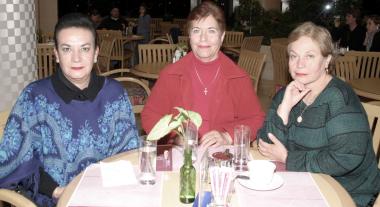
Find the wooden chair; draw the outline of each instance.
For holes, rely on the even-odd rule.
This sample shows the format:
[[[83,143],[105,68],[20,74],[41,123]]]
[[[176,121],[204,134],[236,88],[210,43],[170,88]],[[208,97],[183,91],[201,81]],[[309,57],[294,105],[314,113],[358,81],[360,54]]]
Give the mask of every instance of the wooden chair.
[[[36,207],[36,205],[31,201],[25,197],[18,193],[14,191],[6,189],[0,189],[0,206],[3,206],[3,203],[11,204],[12,207]]]
[[[103,39],[99,49],[99,52],[96,65],[97,73],[100,74],[105,72],[110,71],[111,67],[111,54],[115,39],[111,38],[108,37],[108,38]]]
[[[43,43],[50,43],[54,42],[54,33],[52,32],[43,32],[41,35],[41,40],[38,42]]]
[[[133,111],[136,115],[137,114],[141,113],[145,104],[145,103],[151,92],[147,84],[142,81],[139,79],[131,77],[118,77],[114,79],[118,81],[125,87],[128,92],[129,98],[133,107]]]
[[[129,73],[132,71],[128,68],[119,68],[121,69],[116,69],[112,70],[99,74],[101,76],[113,76],[120,77],[124,76],[124,73],[128,74]]]
[[[182,44],[187,45],[189,46],[189,42],[190,42],[189,36],[178,36],[178,44]]]
[[[139,46],[138,44],[139,58],[139,64],[146,63],[168,63],[172,62],[173,55],[175,50],[176,46],[175,44],[140,44]]]
[[[284,37],[286,38],[272,38],[271,40],[271,44],[279,44],[288,45],[288,38]]]
[[[186,30],[187,19],[186,21],[186,19],[182,19],[174,18],[173,21],[173,23],[178,25],[180,30],[181,30],[182,34],[184,34]]]
[[[100,46],[102,42],[105,38],[111,38],[122,37],[122,33],[121,31],[113,30],[109,30],[103,29],[101,30],[96,30],[97,34],[98,45]]]
[[[163,18],[151,18],[151,24],[153,24],[154,25],[156,30],[159,31],[160,31],[160,22],[163,22]]]
[[[170,30],[173,28],[179,28],[179,26],[180,25],[169,22],[160,22],[160,27],[161,35],[163,35],[170,34]]]
[[[224,39],[222,47],[223,46],[225,48],[229,47],[230,48],[240,48],[242,44],[244,36],[244,34],[243,32],[231,31],[227,31],[226,30]]]
[[[48,77],[52,75],[55,71],[56,64],[55,60],[54,51],[54,44],[40,43],[38,44],[37,45],[37,78],[40,79]]]
[[[114,36],[114,41],[115,39],[113,46],[110,59],[113,60],[122,62],[121,63],[121,68],[123,68],[127,66],[127,62],[133,57],[133,52],[130,50],[125,48],[124,45],[125,42],[121,36]]]
[[[273,62],[273,71],[275,87],[275,91],[276,91],[280,88],[286,86],[290,81],[291,80],[290,75],[288,69],[288,60],[287,49],[287,45],[276,43],[272,43],[271,46],[271,50]]]
[[[357,62],[356,65],[359,72],[359,74],[358,78],[380,78],[380,52],[373,52],[353,51],[349,51],[344,55],[347,56],[352,56],[356,57]]]
[[[367,114],[370,128],[372,132],[373,140],[373,146],[376,157],[377,155],[378,165],[379,169],[380,167],[380,101],[376,101],[372,102],[363,103],[362,104]]]
[[[262,53],[248,50],[243,49],[245,50],[241,50],[240,57],[239,55],[238,65],[244,69],[246,70],[246,71],[250,76],[254,83],[255,92],[256,90],[257,92],[261,74],[265,60],[266,55]]]
[[[261,45],[263,38],[263,36],[254,36],[250,37],[244,37],[241,47],[242,48],[224,48],[224,52],[229,53],[230,53],[237,56],[240,54],[240,50],[244,50],[242,49],[258,52],[260,52]]]
[[[170,34],[167,33],[167,34],[163,36],[157,37],[149,41],[149,44],[174,44],[173,40]]]
[[[1,112],[0,113],[0,143],[2,138],[2,137],[5,126],[10,113],[10,109],[6,109],[8,110],[5,110]]]
[[[334,72],[336,76],[345,81],[348,81],[353,79],[357,79],[359,75],[356,65],[356,57],[352,56],[340,56],[335,59],[335,68]]]

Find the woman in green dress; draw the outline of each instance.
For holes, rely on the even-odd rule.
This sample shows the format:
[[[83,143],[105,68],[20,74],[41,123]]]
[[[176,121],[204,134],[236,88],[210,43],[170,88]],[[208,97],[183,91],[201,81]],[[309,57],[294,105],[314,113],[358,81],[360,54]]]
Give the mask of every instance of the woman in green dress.
[[[261,153],[271,159],[285,163],[288,171],[304,171],[329,174],[337,180],[350,194],[358,206],[365,206],[380,192],[380,171],[377,167],[377,163],[372,145],[372,137],[366,114],[357,95],[346,83],[328,73],[328,67],[332,57],[333,46],[330,34],[325,28],[317,26],[310,22],[305,22],[290,33],[288,41],[289,71],[293,80],[287,87],[279,91],[274,98],[263,126],[258,134],[258,146]]]

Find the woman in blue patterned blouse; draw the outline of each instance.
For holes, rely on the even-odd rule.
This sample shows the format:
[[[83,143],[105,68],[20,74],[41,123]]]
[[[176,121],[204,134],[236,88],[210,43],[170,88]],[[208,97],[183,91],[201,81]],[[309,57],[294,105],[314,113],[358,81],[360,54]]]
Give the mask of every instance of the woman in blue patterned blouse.
[[[55,55],[58,67],[56,73],[50,77],[30,83],[22,92],[13,108],[6,125],[0,147],[0,188],[6,188],[20,191],[31,199],[39,206],[53,206],[65,187],[70,181],[90,164],[115,154],[137,148],[138,144],[138,138],[133,111],[126,92],[120,84],[114,80],[97,76],[92,69],[95,61],[96,63],[99,49],[96,43],[96,32],[91,21],[86,17],[80,14],[70,14],[61,18],[55,27],[54,39],[55,43]]]

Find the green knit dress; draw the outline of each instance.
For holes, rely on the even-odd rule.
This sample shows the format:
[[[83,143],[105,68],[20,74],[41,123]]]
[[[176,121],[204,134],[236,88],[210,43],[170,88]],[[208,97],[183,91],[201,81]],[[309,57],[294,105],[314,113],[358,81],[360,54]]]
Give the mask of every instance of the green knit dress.
[[[270,109],[265,120],[264,125],[258,134],[258,138],[271,143],[267,137],[268,132],[272,133],[284,144],[288,151],[288,155],[286,163],[286,167],[288,171],[304,171],[328,174],[335,178],[350,194],[358,206],[364,206],[369,202],[372,197],[380,191],[380,171],[377,167],[377,163],[374,152],[372,142],[372,136],[370,131],[367,117],[358,97],[355,93],[346,83],[335,77],[334,76],[327,86],[315,100],[312,104],[305,109],[306,105],[302,100],[294,106],[290,113],[288,124],[284,125],[281,118],[278,116],[276,111],[284,96],[285,88],[278,92],[274,98]],[[302,114],[302,122],[298,123],[296,118]]]

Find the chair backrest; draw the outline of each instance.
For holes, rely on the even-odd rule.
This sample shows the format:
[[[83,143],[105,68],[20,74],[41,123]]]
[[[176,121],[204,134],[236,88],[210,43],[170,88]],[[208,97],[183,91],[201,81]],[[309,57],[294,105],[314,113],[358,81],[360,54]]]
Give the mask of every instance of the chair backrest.
[[[263,36],[254,36],[250,37],[244,37],[242,44],[241,49],[244,49],[259,52],[261,47],[262,39],[263,41]]]
[[[169,22],[166,22],[162,21],[164,22],[160,22],[160,26],[161,34],[164,35],[168,34],[169,33],[170,35],[170,30],[173,28],[179,28],[179,26],[180,25]]]
[[[276,85],[276,87],[281,86],[285,86],[291,81],[288,69],[288,60],[287,49],[287,45],[276,43],[272,43],[271,46],[271,50],[273,62],[273,67],[274,81]]]
[[[125,42],[122,36],[111,36],[112,39],[112,37],[114,38],[114,42],[111,54],[111,60],[121,61],[121,67],[122,69],[125,65],[127,60],[133,56],[133,52],[130,50],[126,50],[124,47]]]
[[[352,56],[339,56],[334,60],[335,64],[335,70],[334,72],[336,76],[345,81],[348,81],[353,79],[357,79],[359,74],[356,65],[356,57]]]
[[[154,38],[149,41],[149,44],[174,44],[173,40],[170,34],[167,33],[166,35]]]
[[[353,51],[349,51],[344,55],[347,56],[352,56],[356,57],[357,62],[357,66],[359,73],[359,77],[357,78],[380,78],[380,52],[373,52]]]
[[[127,74],[130,73],[131,69],[127,68],[118,68],[120,69],[115,69],[102,73],[98,74],[101,76],[109,76],[113,77],[111,76],[121,77],[125,74],[123,73]]]
[[[147,84],[142,81],[139,79],[131,77],[118,77],[114,79],[118,81],[125,87],[127,91],[133,108],[133,112],[136,113],[141,113],[145,104],[145,103],[151,92]]]
[[[178,36],[178,44],[182,44],[190,46],[189,45],[189,41],[190,43],[189,36]]]
[[[118,30],[107,30],[104,29],[100,30],[96,30],[97,34],[98,45],[100,46],[102,42],[105,38],[115,38],[120,37],[121,39],[122,35],[122,32]]]
[[[54,42],[54,33],[52,32],[42,32],[41,37],[40,43],[49,43]]]
[[[255,90],[257,91],[261,74],[262,70],[265,60],[266,55],[262,53],[243,49],[240,54],[238,62],[238,64],[241,68],[245,69],[250,76],[252,80],[253,78]]]
[[[12,204],[9,206],[16,207],[36,207],[36,205],[31,201],[22,195],[16,192],[16,191],[5,189],[0,189],[0,206],[2,206],[3,202],[3,201],[9,204]],[[9,205],[4,205],[7,206]]]
[[[183,34],[188,32],[185,31],[186,29],[187,20],[186,19],[182,19],[174,18],[173,21],[173,23],[178,25],[179,27],[179,28]]]
[[[54,48],[54,44],[43,43],[39,43],[38,45],[37,43],[37,66],[38,64],[37,71],[37,78],[40,79],[45,78],[51,75],[55,72],[56,62],[55,63]]]
[[[5,111],[0,112],[0,143],[1,141],[3,132],[8,118],[10,113],[10,112],[9,108],[8,110],[3,110]]]
[[[224,41],[223,39],[223,44],[224,46],[241,47],[243,40],[244,36],[244,32],[230,31],[226,31],[225,34]]]
[[[110,63],[111,59],[111,54],[115,41],[115,39],[109,37],[104,39],[103,40],[100,46],[99,51],[98,57],[96,65],[98,74],[100,74],[109,71],[111,67]]]
[[[160,31],[160,22],[163,22],[163,18],[151,18],[151,25],[152,23],[155,27],[155,30]]]
[[[376,102],[372,102],[362,103],[362,104],[367,114],[370,128],[372,132],[373,140],[373,147],[376,155],[379,162],[378,165],[380,169],[380,101],[374,101]]]
[[[176,47],[176,44],[140,44],[138,45],[139,57],[139,63],[168,63],[172,62],[173,55]]]
[[[271,44],[279,44],[288,45],[288,38],[284,37],[285,38],[272,38],[271,40]]]

